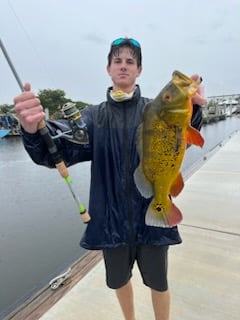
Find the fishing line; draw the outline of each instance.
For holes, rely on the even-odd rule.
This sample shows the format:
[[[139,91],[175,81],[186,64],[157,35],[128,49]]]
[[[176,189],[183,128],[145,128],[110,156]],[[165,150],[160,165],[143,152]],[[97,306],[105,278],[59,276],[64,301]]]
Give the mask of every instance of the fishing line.
[[[8,4],[19,25],[26,37],[30,44],[30,46],[38,59],[40,65],[44,67],[43,68],[47,76],[48,77],[50,78],[52,82],[55,86],[56,88],[56,81],[52,74],[47,67],[46,64],[41,57],[33,42],[31,37],[30,36],[21,20],[17,14],[10,0],[8,0]]]

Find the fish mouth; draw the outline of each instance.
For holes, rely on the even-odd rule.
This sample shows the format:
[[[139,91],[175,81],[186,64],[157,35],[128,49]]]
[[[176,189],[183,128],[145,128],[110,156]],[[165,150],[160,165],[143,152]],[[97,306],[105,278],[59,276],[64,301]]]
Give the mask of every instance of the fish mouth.
[[[191,98],[196,92],[198,88],[198,86],[197,82],[196,82],[186,75],[182,73],[179,71],[175,70],[172,75],[172,81],[178,88],[181,92],[186,93],[186,91]]]
[[[186,75],[177,70],[175,70],[172,74],[173,79],[176,78],[178,78],[182,80],[183,81],[192,82],[192,79]]]

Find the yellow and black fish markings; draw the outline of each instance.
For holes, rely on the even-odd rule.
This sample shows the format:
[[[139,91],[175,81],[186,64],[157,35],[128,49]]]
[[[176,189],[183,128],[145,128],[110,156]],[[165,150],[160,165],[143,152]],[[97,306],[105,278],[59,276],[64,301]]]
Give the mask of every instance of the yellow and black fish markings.
[[[175,197],[182,191],[184,184],[180,169],[184,156],[187,144],[189,143],[203,146],[203,139],[199,132],[190,126],[191,112],[191,98],[197,90],[197,84],[191,79],[177,71],[174,71],[172,80],[160,93],[154,100],[145,107],[143,117],[143,122],[139,128],[137,138],[137,147],[140,158],[140,163],[134,174],[135,182],[142,195],[147,198],[153,197],[146,214],[146,224],[154,226],[169,227],[173,226],[181,221],[182,215],[179,209],[175,206],[171,200],[171,196]]]

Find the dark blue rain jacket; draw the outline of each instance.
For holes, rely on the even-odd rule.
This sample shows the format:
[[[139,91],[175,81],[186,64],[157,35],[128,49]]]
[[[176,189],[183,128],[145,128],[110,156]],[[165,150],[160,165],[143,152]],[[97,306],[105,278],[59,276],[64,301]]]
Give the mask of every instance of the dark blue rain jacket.
[[[133,177],[134,171],[139,163],[139,159],[136,148],[136,131],[142,120],[142,113],[144,106],[151,100],[141,97],[138,86],[132,99],[122,102],[113,101],[109,95],[110,87],[107,93],[107,101],[95,106],[90,106],[82,111],[82,118],[87,125],[89,137],[89,145],[78,145],[63,139],[58,139],[57,143],[67,166],[84,161],[91,160],[91,182],[89,206],[88,210],[91,216],[91,220],[86,229],[80,244],[87,249],[99,249],[115,247],[134,243],[138,245],[171,245],[181,243],[181,239],[177,227],[169,228],[152,227],[145,224],[145,215],[150,199],[146,199],[141,196],[135,185]],[[35,163],[54,168],[54,164],[39,134],[31,134],[23,133],[24,146]],[[60,126],[58,122],[49,122],[48,126],[53,135]]]

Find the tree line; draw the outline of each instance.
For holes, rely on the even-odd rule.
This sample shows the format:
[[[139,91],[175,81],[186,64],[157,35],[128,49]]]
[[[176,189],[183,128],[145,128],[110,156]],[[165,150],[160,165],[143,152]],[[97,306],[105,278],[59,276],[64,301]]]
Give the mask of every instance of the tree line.
[[[74,101],[66,97],[65,91],[60,89],[53,90],[51,89],[44,89],[39,91],[37,95],[40,100],[42,105],[44,109],[48,109],[49,115],[49,117],[53,119],[57,119],[62,117],[61,110],[62,105],[66,103],[67,102],[71,102],[75,103],[77,108],[81,111],[86,105],[90,105],[88,103],[80,101]],[[6,104],[2,104],[4,105],[0,105],[0,112],[3,113],[14,113],[14,105]]]

